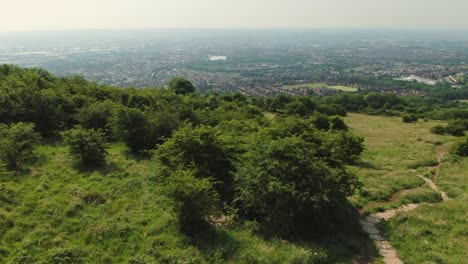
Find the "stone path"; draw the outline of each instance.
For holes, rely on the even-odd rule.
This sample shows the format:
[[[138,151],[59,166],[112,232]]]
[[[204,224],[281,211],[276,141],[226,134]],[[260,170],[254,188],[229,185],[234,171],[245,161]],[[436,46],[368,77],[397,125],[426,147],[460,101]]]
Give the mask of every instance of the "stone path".
[[[424,180],[429,187],[440,194],[444,202],[448,201],[449,199],[445,192],[439,190],[439,189],[435,183],[431,180],[423,176],[419,175],[418,175],[420,178]]]
[[[403,263],[399,257],[399,254],[395,248],[391,244],[391,243],[382,236],[379,229],[375,225],[383,220],[386,221],[395,216],[399,213],[413,210],[417,208],[419,204],[409,204],[399,208],[385,211],[380,213],[370,215],[359,221],[364,232],[368,234],[371,240],[373,240],[376,245],[380,255],[384,258],[384,263],[389,264],[401,264]]]

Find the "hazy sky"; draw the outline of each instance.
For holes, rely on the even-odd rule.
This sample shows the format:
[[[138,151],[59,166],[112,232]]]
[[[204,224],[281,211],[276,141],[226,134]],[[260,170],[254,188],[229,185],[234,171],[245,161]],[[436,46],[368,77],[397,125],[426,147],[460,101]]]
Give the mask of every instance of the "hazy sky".
[[[220,28],[224,27],[239,28],[383,28],[468,29],[468,0],[0,0],[0,31],[82,29],[149,28]]]

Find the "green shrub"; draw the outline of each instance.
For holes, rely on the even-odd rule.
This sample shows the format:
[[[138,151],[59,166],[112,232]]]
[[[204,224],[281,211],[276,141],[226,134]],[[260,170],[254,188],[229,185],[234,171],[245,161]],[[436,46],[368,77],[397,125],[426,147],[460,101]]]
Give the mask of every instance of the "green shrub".
[[[463,136],[468,128],[468,121],[463,120],[459,119],[455,119],[457,120],[451,120],[448,124],[446,130],[450,135],[457,136]]]
[[[176,94],[180,94],[183,95],[195,92],[196,89],[190,81],[184,78],[178,77],[176,77],[171,80],[169,84],[169,88],[175,92]]]
[[[64,139],[65,144],[67,144],[69,148],[69,153],[75,158],[85,165],[104,165],[107,152],[107,145],[104,133],[100,130],[90,129],[76,128],[63,133]]]
[[[348,126],[345,123],[343,119],[338,116],[333,116],[328,118],[331,124],[331,128],[334,130],[348,130]]]
[[[442,135],[446,133],[446,127],[445,127],[441,125],[435,125],[437,126],[433,126],[430,131],[431,131],[431,133]]]
[[[407,123],[411,123],[416,122],[418,121],[418,117],[414,114],[406,113],[404,113],[401,115],[403,122]]]
[[[341,169],[332,167],[320,157],[316,145],[307,142],[296,136],[277,139],[272,139],[262,134],[257,139],[252,147],[245,155],[235,175],[235,188],[236,192],[234,203],[239,208],[241,216],[247,219],[256,220],[263,225],[265,231],[282,236],[304,235],[304,232],[314,232],[321,228],[323,223],[327,222],[329,209],[338,207],[346,201],[345,197],[352,194],[357,184],[357,179],[352,175]]]
[[[106,101],[101,103],[94,103],[80,109],[76,115],[76,118],[81,126],[87,129],[101,129],[107,136],[111,136],[112,132],[111,125],[111,119],[113,115],[115,107],[116,107],[114,103],[110,101]]]
[[[175,210],[178,218],[181,231],[189,235],[193,235],[206,230],[207,224],[206,217],[215,212],[219,199],[217,193],[213,190],[212,179],[208,178],[196,178],[194,171],[184,170],[177,170],[167,179],[165,181],[165,191],[166,195],[174,200],[175,204]]]
[[[50,254],[46,263],[57,264],[77,264],[88,263],[87,257],[87,253],[84,250],[76,248],[70,248],[66,249],[55,249],[50,251]]]
[[[0,163],[3,163],[7,169],[17,169],[24,163],[30,161],[34,158],[34,152],[35,146],[39,143],[40,135],[34,131],[34,124],[28,123],[23,123],[19,122],[10,126],[4,124],[0,124]]]
[[[457,155],[465,157],[468,156],[468,136],[465,136],[465,137],[459,140],[453,145],[452,150]]]
[[[165,138],[170,137],[174,131],[180,126],[180,120],[176,113],[168,110],[154,111],[143,111],[133,108],[120,108],[117,112],[112,121],[115,135],[122,139],[131,151],[135,153],[144,153],[155,148],[157,144],[161,144]]]
[[[232,189],[232,179],[231,172],[234,167],[217,133],[217,130],[211,127],[203,126],[193,128],[189,125],[181,128],[174,133],[172,137],[159,147],[155,152],[155,159],[162,164],[168,167],[172,170],[183,169],[190,169],[194,171],[195,175],[199,178],[212,178],[216,180],[215,187],[223,199],[227,199],[231,195]]]
[[[348,164],[353,164],[359,160],[361,154],[364,150],[364,144],[363,146],[364,139],[360,137],[355,136],[351,133],[347,131],[340,131],[335,134],[331,134],[326,137],[324,142],[325,146],[331,153],[331,157],[334,161],[347,163]]]
[[[113,120],[113,127],[116,135],[122,139],[132,152],[137,153],[146,150],[152,149],[156,145],[156,141],[151,136],[149,132],[148,126],[148,122],[144,114],[141,110],[132,108],[120,108],[117,112]]]

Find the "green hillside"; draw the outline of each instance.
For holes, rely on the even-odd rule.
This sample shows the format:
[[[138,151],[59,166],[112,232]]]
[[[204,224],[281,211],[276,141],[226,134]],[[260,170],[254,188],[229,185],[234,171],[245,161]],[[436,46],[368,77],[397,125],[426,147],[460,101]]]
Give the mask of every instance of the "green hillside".
[[[88,81],[79,76],[59,77],[41,69],[2,65],[0,69],[0,263],[319,263],[363,263],[381,261],[372,242],[361,229],[360,217],[413,203],[421,205],[413,211],[401,213],[377,226],[398,251],[405,263],[459,263],[466,258],[466,206],[468,138],[464,135],[468,127],[466,105],[449,99],[410,96],[404,97],[382,93],[342,93],[329,97],[278,96],[265,98],[231,94],[201,93],[185,78],[174,78],[166,88],[116,88]],[[430,180],[451,198],[444,203],[439,192],[430,187],[421,176]]]
[[[250,98],[240,95],[198,94],[187,80],[179,78],[172,81],[169,88],[120,89],[89,82],[80,77],[57,77],[41,69],[25,69],[5,65],[0,67],[0,164],[0,262],[5,263],[324,263],[347,262],[360,253],[365,239],[358,226],[356,212],[346,199],[360,187],[357,178],[346,169],[346,165],[356,161],[362,151],[362,139],[351,134],[338,113],[322,113],[309,97],[275,97],[267,110],[257,98]]]

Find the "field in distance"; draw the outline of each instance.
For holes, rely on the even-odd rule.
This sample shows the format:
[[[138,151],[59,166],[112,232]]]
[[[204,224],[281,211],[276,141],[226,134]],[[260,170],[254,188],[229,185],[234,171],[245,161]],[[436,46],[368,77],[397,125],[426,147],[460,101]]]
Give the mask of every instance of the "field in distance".
[[[287,85],[283,86],[284,89],[289,89],[304,88],[313,89],[320,88],[324,88],[342,91],[345,92],[354,92],[358,91],[358,89],[354,87],[338,85],[331,85],[324,83],[303,83],[305,84]]]

